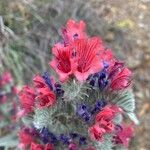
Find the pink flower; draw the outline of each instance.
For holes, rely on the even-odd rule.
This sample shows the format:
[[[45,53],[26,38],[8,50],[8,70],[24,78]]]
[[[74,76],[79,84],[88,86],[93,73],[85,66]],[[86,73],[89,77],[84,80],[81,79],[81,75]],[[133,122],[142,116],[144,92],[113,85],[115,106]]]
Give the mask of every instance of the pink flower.
[[[101,141],[102,139],[103,134],[107,133],[106,132],[105,129],[100,127],[99,124],[97,124],[93,125],[92,127],[90,127],[88,131],[90,136],[92,140]]]
[[[73,45],[75,52],[75,56],[73,57],[77,57],[77,68],[75,72],[74,73],[75,77],[81,82],[85,81],[88,77],[91,73],[92,74],[99,72],[100,70],[103,66],[102,62],[100,60],[98,54],[99,56],[100,51],[104,50],[103,49],[102,42],[99,38],[95,37],[88,39],[81,39],[74,41]]]
[[[96,123],[101,123],[102,120],[104,124],[104,121],[108,121],[107,122],[111,121],[118,112],[121,112],[121,109],[116,106],[112,105],[113,106],[109,105],[111,106],[106,106],[97,114],[95,119],[96,121]]]
[[[76,21],[69,19],[71,20],[68,20],[65,28],[62,28],[62,36],[64,40],[64,44],[68,44],[70,42],[75,40],[76,39],[83,39],[87,37],[85,31],[85,26],[86,26],[84,22],[82,20],[78,22],[74,22]]]
[[[128,68],[124,67],[124,64],[119,62],[115,62],[114,66],[113,66],[109,69],[110,75],[109,74],[111,82],[110,84],[110,88],[113,90],[121,90],[127,88],[131,83],[131,77],[132,73],[131,72]]]
[[[2,104],[6,102],[7,98],[7,96],[5,95],[0,95],[0,104]]]
[[[54,104],[56,101],[56,97],[54,93],[47,85],[41,76],[38,75],[34,77],[33,80],[35,87],[38,93],[37,97],[36,98],[38,101],[38,106],[39,108],[48,107],[54,105]]]
[[[21,91],[20,91],[18,95],[19,97],[19,101],[21,105],[21,107],[22,107],[24,112],[27,113],[34,111],[33,110],[35,99],[35,94],[34,89],[30,88],[30,87],[25,85],[25,87],[24,85]]]
[[[120,129],[116,131],[116,135],[114,136],[114,140],[116,144],[121,144],[125,147],[127,148],[129,143],[130,138],[133,136],[133,125],[126,127],[128,126],[122,125]]]
[[[19,142],[19,146],[17,146],[21,149],[27,148],[29,145],[30,147],[30,145],[33,140],[33,135],[32,137],[30,133],[29,135],[28,131],[27,133],[24,127],[23,129],[21,129],[18,133]]]
[[[74,143],[70,143],[68,147],[68,150],[77,150],[77,145]]]
[[[52,150],[52,146],[49,144],[44,145],[46,146],[32,142],[30,148],[30,150]]]
[[[54,57],[54,59],[49,63],[51,67],[55,70],[58,75],[59,75],[60,81],[64,82],[67,78],[68,79],[71,74],[73,74],[73,73],[76,68],[76,64],[75,60],[72,56],[73,50],[73,48],[69,46],[65,47],[60,47],[55,45],[52,50]]]
[[[12,77],[10,73],[8,72],[4,72],[0,78],[0,86],[3,86],[11,82],[12,81]]]

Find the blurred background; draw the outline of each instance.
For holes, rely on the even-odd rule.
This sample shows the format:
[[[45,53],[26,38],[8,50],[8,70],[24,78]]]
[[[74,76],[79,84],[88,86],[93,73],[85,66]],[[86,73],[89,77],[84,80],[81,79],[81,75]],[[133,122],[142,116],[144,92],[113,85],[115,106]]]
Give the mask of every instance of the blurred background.
[[[9,70],[12,74],[16,85],[21,86],[30,82],[34,73],[41,73],[49,69],[48,63],[51,58],[51,46],[60,39],[60,29],[70,17],[79,21],[81,19],[85,21],[87,25],[87,31],[90,36],[96,35],[101,36],[107,46],[112,48],[117,57],[123,59],[134,74],[134,91],[136,99],[137,109],[137,114],[141,124],[136,128],[136,132],[129,149],[134,150],[150,150],[150,141],[149,143],[150,135],[150,50],[149,46],[150,42],[150,0],[76,0],[5,0],[0,0],[0,71]]]

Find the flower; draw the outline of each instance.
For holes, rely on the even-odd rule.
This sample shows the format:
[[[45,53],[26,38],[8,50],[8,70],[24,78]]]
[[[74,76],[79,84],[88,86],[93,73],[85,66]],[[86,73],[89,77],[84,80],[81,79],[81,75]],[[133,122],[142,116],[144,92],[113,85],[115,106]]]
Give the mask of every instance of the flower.
[[[44,72],[44,75],[43,73],[42,77],[47,85],[50,89],[50,90],[54,90],[53,89],[52,79],[50,79],[48,72]]]
[[[107,133],[111,132],[112,130],[113,132],[114,126],[114,125],[111,119],[110,121],[102,119],[99,125],[103,128],[104,128]]]
[[[84,32],[85,28],[85,24],[84,21],[75,22],[75,21],[70,19],[70,20],[67,21],[66,26],[67,27],[62,28],[62,35],[64,42],[64,44],[67,44],[72,41],[76,39],[83,39],[87,37],[86,33]]]
[[[52,142],[50,143],[56,144],[57,140],[56,136],[47,129],[49,128],[44,128],[46,127],[42,128],[42,129],[40,133],[41,140],[45,143]]]
[[[34,101],[35,103],[35,97],[36,97],[34,89],[29,87],[30,86],[24,85],[26,86],[23,86],[22,90],[19,92],[18,97],[19,95],[19,100],[20,104],[23,109],[24,114],[25,113],[28,113],[33,111]]]
[[[3,73],[0,77],[0,86],[3,86],[11,82],[12,81],[12,77],[10,73],[6,71],[6,72]]]
[[[100,53],[99,57],[103,64],[103,69],[99,71],[99,72],[92,75],[91,75],[88,79],[89,84],[93,87],[97,87],[101,90],[102,90],[108,85],[109,81],[108,77],[109,73],[108,72],[108,68],[110,68],[114,65],[115,61],[115,58],[114,58],[111,50],[109,49],[105,49],[107,50],[102,50]]]
[[[32,142],[30,148],[30,150],[52,150],[52,145],[48,144],[44,145],[46,146]]]
[[[62,88],[61,84],[57,82],[54,84],[55,88],[55,92],[57,96],[63,96],[64,92],[64,90]]]
[[[19,142],[19,146],[17,146],[21,149],[28,148],[26,147],[30,146],[31,142],[33,142],[33,140],[34,140],[32,135],[28,132],[27,133],[26,128],[22,128],[18,133]]]
[[[30,148],[30,150],[44,150],[44,146],[43,145],[32,142]]]
[[[91,118],[91,114],[89,113],[86,105],[83,104],[78,106],[76,111],[77,115],[85,121],[88,122]]]
[[[89,129],[89,133],[92,140],[94,140],[101,141],[102,139],[103,134],[109,133],[113,131],[114,129],[113,119],[116,114],[117,113],[121,111],[122,110],[117,107],[118,106],[109,105],[107,106],[106,106],[100,110],[98,114],[96,115],[95,120],[95,124],[91,127]]]
[[[128,68],[124,67],[124,64],[120,62],[115,62],[115,64],[111,67],[110,67],[109,71],[110,87],[113,90],[121,90],[127,88],[131,83],[131,72]]]
[[[44,150],[53,150],[53,146],[50,144],[46,144]]]
[[[121,111],[121,109],[114,105],[110,106],[112,105],[107,105],[109,106],[106,106],[100,111],[99,112],[96,116],[95,120],[97,124],[98,123],[101,123],[102,120],[105,121],[103,120],[107,121],[111,121],[114,117],[116,114],[117,113]]]
[[[114,136],[114,140],[115,144],[121,144],[125,147],[127,148],[129,143],[130,138],[133,136],[133,125],[128,126],[122,125],[121,126],[120,130],[116,130],[116,135]]]
[[[69,145],[70,143],[70,139],[67,135],[61,134],[59,137],[60,141],[64,144]]]
[[[74,143],[70,143],[68,147],[68,150],[77,150],[77,145]]]
[[[68,135],[72,138],[70,139],[74,139],[78,137],[79,136],[78,133],[72,132]]]
[[[52,52],[54,56],[53,60],[49,63],[50,65],[56,72],[59,76],[60,81],[64,82],[65,81],[69,78],[70,75],[74,75],[77,79],[78,81],[82,82],[86,80],[90,74],[93,74],[100,71],[102,69],[103,65],[103,64],[99,57],[100,54],[104,49],[101,39],[97,37],[92,37],[94,38],[83,38],[85,39],[80,38],[75,40],[71,42],[66,46],[62,46],[62,45],[58,43],[54,45],[53,49],[52,47]]]
[[[81,21],[78,23],[72,20],[69,20],[65,29],[63,29],[63,37],[65,42],[66,40],[68,44],[64,44],[64,45],[60,43],[55,44],[53,48],[52,47],[52,52],[54,56],[53,60],[48,64],[56,71],[56,72],[59,76],[60,81],[62,82],[66,81],[69,77],[69,76],[74,75],[77,79],[78,81],[82,82],[86,80],[90,74],[93,74],[98,72],[102,69],[103,65],[103,63],[99,55],[104,51],[104,47],[100,38],[96,37],[91,38],[87,38],[84,33],[84,23]]]
[[[112,67],[110,66],[114,65],[115,61],[115,57],[114,59],[111,49],[106,49],[102,51],[101,51],[100,55],[100,59],[103,61],[104,65],[104,67]]]
[[[92,147],[89,147],[84,150],[96,150],[96,149]]]
[[[93,126],[88,129],[89,134],[92,140],[101,141],[102,139],[103,134],[107,133],[106,132],[105,129],[100,127],[99,124],[94,124]]]
[[[36,89],[38,93],[38,96],[37,94],[36,98],[38,101],[38,107],[41,108],[48,107],[54,105],[54,104],[56,101],[56,97],[54,93],[47,85],[42,77],[38,75],[36,75],[33,79],[34,84]]]
[[[79,138],[79,143],[80,145],[84,145],[88,142],[85,141],[87,140],[85,136],[84,138],[83,136]]]
[[[69,46],[61,48],[59,48],[55,45],[52,50],[54,57],[54,58],[49,64],[56,72],[59,76],[60,81],[63,82],[67,80],[72,73],[73,75],[73,73],[76,68],[76,64],[75,60],[72,56],[73,48]]]
[[[93,74],[100,71],[101,68],[102,70],[103,65],[98,56],[100,51],[104,50],[103,49],[102,42],[98,37],[92,37],[94,38],[84,39],[79,39],[75,41],[74,42],[73,44],[75,52],[76,52],[77,62],[77,68],[75,72],[74,73],[75,77],[81,82],[85,81],[91,73],[92,74]]]
[[[108,79],[107,78],[108,74],[106,70],[106,67],[109,67],[107,66],[104,64],[104,65],[103,69],[99,72],[89,76],[87,80],[90,86],[93,87],[97,87],[101,90],[103,90],[108,84]]]

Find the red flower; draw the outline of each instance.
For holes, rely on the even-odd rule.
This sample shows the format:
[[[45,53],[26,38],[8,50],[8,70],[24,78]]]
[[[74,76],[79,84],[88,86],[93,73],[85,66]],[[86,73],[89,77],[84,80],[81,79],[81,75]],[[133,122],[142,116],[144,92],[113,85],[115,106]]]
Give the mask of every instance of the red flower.
[[[16,86],[12,86],[11,91],[13,94],[17,94],[18,92],[18,90]]]
[[[116,114],[117,113],[121,111],[121,109],[116,106],[108,106],[104,107],[96,116],[96,120],[95,118],[96,122],[97,123],[101,123],[102,120],[103,124],[105,120],[106,121],[108,122],[112,120]]]
[[[49,63],[51,67],[55,70],[58,75],[59,75],[60,81],[64,82],[67,78],[68,80],[69,75],[73,74],[73,73],[76,68],[76,64],[75,60],[72,56],[73,50],[73,48],[69,46],[65,47],[60,47],[57,45],[55,45],[52,50],[53,54],[55,58]]]
[[[87,148],[84,150],[97,150],[95,148],[91,147]]]
[[[27,133],[24,127],[23,129],[20,130],[18,134],[19,142],[19,146],[17,146],[21,149],[26,148],[29,146],[30,146],[30,145],[33,140],[33,135],[32,137],[30,133],[29,135],[28,131]]]
[[[103,133],[104,135],[106,133],[105,129],[100,127],[99,124],[97,124],[93,125],[92,127],[90,127],[88,131],[92,140],[101,141],[102,139]]]
[[[46,146],[39,144],[35,144],[37,143],[32,142],[30,148],[30,150],[52,150],[52,146],[49,144],[44,145]]]
[[[85,34],[83,31],[85,26],[83,22],[76,23],[72,20],[67,21],[67,26],[63,35],[64,39],[68,39],[65,41],[69,41],[68,44],[64,45],[60,43],[55,44],[55,45],[52,50],[54,57],[54,59],[49,63],[51,67],[55,70],[59,77],[62,82],[69,78],[70,75],[74,75],[80,82],[82,82],[86,80],[90,74],[98,73],[103,66],[103,62],[101,60],[99,55],[101,54],[104,49],[101,39],[97,37],[90,38],[86,38]],[[74,38],[74,35],[77,35],[78,38]]]
[[[22,90],[20,91],[18,95],[19,97],[19,101],[22,107],[24,112],[27,113],[31,112],[32,110],[33,112],[33,108],[35,100],[35,94],[34,89],[33,89],[28,86],[23,86]]]
[[[112,132],[114,128],[114,125],[112,121],[117,112],[119,112],[120,111],[118,107],[114,106],[107,106],[103,108],[96,116],[95,120],[95,124],[91,127],[89,129],[89,133],[92,140],[94,140],[101,141],[102,139],[102,137],[104,134]]]
[[[106,130],[107,133],[111,132],[112,130],[113,132],[114,126],[114,125],[111,119],[110,121],[106,120],[103,119],[101,120],[99,125]]]
[[[85,29],[85,24],[82,20],[78,22],[76,22],[73,20],[68,20],[65,28],[62,28],[62,36],[64,40],[65,43],[63,44],[66,44],[74,40],[75,39],[83,39],[87,37],[85,31],[84,33]]]
[[[47,145],[46,143],[45,148],[44,150],[53,150],[53,149],[52,145],[48,144]]]
[[[109,77],[111,81],[110,86],[111,89],[114,90],[121,90],[127,88],[131,83],[131,72],[128,68],[124,67],[124,64],[119,62],[115,62],[114,66],[113,66],[109,69],[110,71],[109,70],[110,74]]]
[[[30,148],[30,150],[44,150],[44,146],[40,144],[37,144],[32,142]]]
[[[38,93],[38,96],[35,98],[38,100],[38,104],[39,108],[41,108],[51,106],[56,102],[56,97],[54,93],[47,85],[41,76],[38,75],[34,77],[33,81],[36,89]]]
[[[104,50],[103,49],[102,42],[99,38],[95,37],[92,38],[88,39],[81,39],[74,41],[73,45],[76,55],[75,57],[77,57],[77,63],[78,65],[76,70],[74,74],[77,79],[82,82],[86,80],[90,74],[98,73],[103,66],[102,62],[100,60],[98,54],[99,56],[100,51]]]
[[[119,111],[119,108],[115,106],[107,106],[103,108],[96,116],[95,120],[95,124],[91,127],[89,129],[89,133],[92,140],[96,140],[98,141],[102,140],[102,137],[104,134],[112,132],[114,128],[114,124],[113,124],[112,120],[116,114],[117,113],[121,111],[120,109]]]
[[[114,136],[114,140],[116,144],[121,144],[125,147],[127,148],[129,143],[130,138],[133,136],[133,126],[132,125],[127,127],[128,126],[122,125],[120,129],[116,131],[116,135]]]

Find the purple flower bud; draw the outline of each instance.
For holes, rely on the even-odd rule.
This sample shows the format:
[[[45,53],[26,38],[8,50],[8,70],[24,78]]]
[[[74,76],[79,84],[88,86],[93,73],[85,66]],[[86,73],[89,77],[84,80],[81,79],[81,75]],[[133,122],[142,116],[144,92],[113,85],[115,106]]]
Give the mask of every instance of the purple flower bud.
[[[63,134],[61,134],[59,138],[60,140],[63,144],[67,144],[67,146],[70,142],[70,138],[67,136]]]
[[[55,92],[57,96],[62,96],[64,94],[64,90],[62,88],[60,83],[55,83]]]
[[[69,134],[72,139],[74,139],[78,137],[78,134],[73,132],[74,133],[71,133]]]
[[[88,140],[84,137],[80,137],[79,141],[79,145],[85,145],[86,144],[86,140]]]
[[[41,139],[45,144],[49,142],[54,143],[52,144],[56,144],[57,140],[56,136],[52,133],[51,132],[50,133],[48,129],[44,127],[41,131],[40,134]]]
[[[91,111],[91,113],[92,115],[101,110],[106,104],[105,100],[100,100],[96,101],[96,102],[94,106]]]
[[[86,105],[84,104],[83,104],[79,106],[78,105],[77,112],[76,111],[77,115],[85,121],[88,122],[91,118],[91,117],[90,113],[89,113]]]
[[[53,91],[53,86],[51,82],[51,80],[49,76],[48,72],[44,72],[44,75],[43,73],[42,77],[44,80],[46,84],[47,84],[51,91],[52,89]]]

